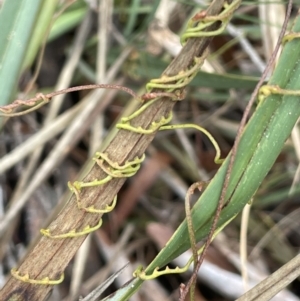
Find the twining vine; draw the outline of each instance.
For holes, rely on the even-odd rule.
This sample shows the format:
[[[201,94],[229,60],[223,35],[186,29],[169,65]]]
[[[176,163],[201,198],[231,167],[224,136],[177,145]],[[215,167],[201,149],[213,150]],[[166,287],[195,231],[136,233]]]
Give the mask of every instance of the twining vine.
[[[146,86],[147,91],[143,96],[138,96],[131,90],[125,87],[114,85],[91,85],[75,87],[54,92],[47,94],[38,94],[36,97],[26,101],[18,100],[7,106],[0,108],[2,115],[8,117],[21,115],[37,109],[51,100],[51,98],[59,94],[80,90],[100,88],[121,90],[130,94],[142,103],[142,106],[130,116],[122,118],[120,122],[116,125],[117,128],[145,135],[152,134],[160,130],[166,130],[180,128],[194,128],[204,133],[210,140],[216,149],[215,163],[221,163],[220,152],[219,146],[212,136],[204,129],[197,125],[192,124],[168,125],[172,119],[172,112],[168,116],[164,116],[158,121],[154,122],[147,128],[133,126],[131,121],[142,113],[162,97],[167,97],[174,101],[181,101],[184,97],[184,92],[181,90],[188,85],[197,73],[207,56],[207,52],[204,52],[200,57],[194,57],[192,65],[186,70],[182,70],[176,76],[163,76],[160,78],[151,80]],[[93,205],[88,207],[82,206],[81,197],[82,190],[103,185],[116,178],[125,178],[134,176],[139,169],[141,164],[145,158],[144,153],[141,157],[137,157],[120,165],[109,158],[109,154],[98,152],[93,159],[98,166],[108,175],[103,179],[97,179],[89,182],[77,181],[68,183],[68,187],[75,196],[77,206],[79,210],[95,214],[100,214],[107,213],[113,210],[117,201],[117,196],[114,197],[112,204],[107,205],[103,208],[95,208]],[[182,44],[186,43],[188,39],[203,37],[212,37],[219,34],[223,31],[233,14],[240,4],[241,0],[236,0],[232,1],[228,0],[224,5],[222,12],[216,16],[208,16],[204,10],[195,15],[188,24],[186,32],[182,35],[181,40]],[[193,255],[186,265],[182,268],[177,267],[174,269],[167,268],[164,270],[155,269],[151,275],[146,274],[143,269],[136,270],[134,275],[144,280],[151,279],[164,274],[179,273],[186,271],[193,261],[195,266],[201,264],[201,259],[198,261],[198,255],[207,248],[207,244],[195,253],[195,242],[193,238],[193,230],[190,209],[186,204],[186,216],[188,225],[190,239],[193,250]],[[97,224],[92,227],[88,225],[82,229],[74,229],[64,233],[53,235],[49,229],[41,229],[41,234],[50,239],[56,239],[71,238],[86,235],[100,228],[102,224],[102,219],[100,218]],[[63,274],[57,279],[49,279],[49,277],[45,277],[41,279],[31,279],[29,273],[20,274],[17,269],[12,269],[11,275],[22,282],[40,285],[55,285],[62,282],[64,278]],[[300,95],[300,92],[296,91],[284,90],[276,86],[264,86],[261,90],[261,95],[266,95],[269,93]],[[222,229],[213,226],[208,242]],[[215,225],[223,204],[221,195],[221,198],[214,221]],[[18,108],[23,105],[31,107],[23,112],[13,112],[14,109]],[[291,34],[286,37],[285,43],[300,36]],[[219,23],[218,29],[212,31],[206,30],[216,23]],[[222,194],[226,191],[226,182],[229,178],[227,174]],[[157,92],[156,89],[161,89],[165,92]],[[234,152],[232,152],[232,160],[234,160]],[[189,202],[188,196],[185,204]],[[195,267],[194,272],[198,269]],[[246,124],[242,123],[242,127]]]
[[[183,128],[194,128],[204,133],[211,141],[216,151],[215,162],[220,164],[223,160],[220,157],[220,150],[218,144],[208,131],[197,125],[193,124],[169,125],[172,118],[172,113],[158,121],[151,124],[148,128],[134,127],[130,122],[138,116],[162,97],[168,97],[175,101],[181,101],[184,97],[184,92],[181,90],[188,85],[195,76],[202,65],[207,55],[206,51],[199,57],[194,57],[192,65],[186,70],[180,72],[174,76],[163,76],[160,78],[151,80],[146,86],[146,93],[140,97],[131,90],[123,86],[102,84],[81,86],[66,89],[46,94],[37,94],[34,98],[25,101],[21,100],[16,100],[11,104],[4,107],[0,107],[1,116],[11,117],[26,114],[40,107],[49,102],[51,98],[59,94],[72,92],[78,90],[82,90],[100,88],[121,90],[130,94],[144,104],[139,109],[130,116],[122,118],[120,122],[116,126],[117,128],[145,135],[151,134],[159,130],[165,130]],[[97,152],[93,159],[96,163],[107,175],[104,179],[87,182],[77,181],[73,183],[69,182],[68,187],[75,196],[78,209],[89,213],[100,214],[107,213],[113,210],[117,201],[117,196],[114,197],[111,205],[106,205],[105,208],[84,207],[81,202],[81,191],[90,187],[100,186],[110,181],[115,178],[125,178],[134,176],[139,169],[141,164],[145,158],[145,155],[126,162],[122,165],[112,161],[106,153]],[[206,11],[202,11],[194,16],[188,24],[186,32],[182,35],[181,41],[184,45],[188,39],[198,37],[212,37],[219,34],[223,31],[230,19],[233,13],[240,4],[240,0],[231,1],[225,2],[223,10],[218,16],[207,16]],[[88,225],[82,229],[74,229],[64,233],[53,235],[49,229],[40,229],[41,234],[51,239],[56,239],[71,238],[86,235],[100,228],[102,224],[101,217],[98,224],[92,227]],[[168,268],[159,271],[157,267],[151,275],[146,275],[142,269],[137,269],[134,274],[135,276],[145,280],[154,278],[164,274],[177,273],[181,273],[187,270],[193,261],[196,266],[196,254],[200,254],[204,247],[195,252],[185,267],[172,269]],[[42,279],[31,279],[28,272],[21,276],[17,269],[11,269],[12,276],[23,282],[41,285],[55,285],[61,283],[64,279],[64,273],[57,279],[50,279],[47,276]],[[193,235],[190,207],[186,205],[186,215],[189,226],[189,233],[192,246],[195,249],[195,241],[192,239]],[[216,23],[221,23],[219,29],[211,31],[204,30]],[[24,105],[28,107],[25,111],[17,112],[13,110]],[[155,89],[161,89],[165,92],[156,92]],[[214,231],[215,235],[221,230],[221,228]],[[187,197],[186,204],[189,202],[189,197]]]

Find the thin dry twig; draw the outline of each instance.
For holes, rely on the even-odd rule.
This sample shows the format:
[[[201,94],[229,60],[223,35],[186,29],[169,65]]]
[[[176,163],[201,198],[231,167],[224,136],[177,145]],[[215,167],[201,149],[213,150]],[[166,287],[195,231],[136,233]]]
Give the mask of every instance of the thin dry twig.
[[[190,200],[191,195],[195,193],[193,192],[197,189],[202,192],[203,186],[207,185],[206,184],[205,182],[197,182],[193,184],[192,184],[188,190],[186,195],[185,202],[185,208],[187,224],[189,235],[194,262],[194,267],[193,274],[197,274],[194,281],[191,285],[190,296],[191,294],[191,300],[194,300],[194,295],[197,276],[198,271],[197,269],[198,259],[197,242],[195,236],[194,227],[193,227],[191,211]]]
[[[267,278],[258,284],[235,301],[257,301],[255,300],[266,301],[270,300],[283,289],[285,288],[294,280],[300,275],[300,254],[295,257]]]
[[[4,113],[0,115],[1,116],[8,117],[12,117],[24,115],[36,110],[42,106],[46,104],[54,97],[58,95],[65,94],[72,92],[85,90],[104,89],[108,89],[119,90],[125,92],[129,94],[142,103],[145,101],[150,100],[157,97],[164,97],[175,98],[179,100],[183,99],[185,93],[177,94],[166,92],[152,92],[146,93],[141,96],[137,95],[132,89],[125,87],[121,85],[107,84],[91,84],[89,85],[84,85],[72,87],[60,90],[45,94],[41,93],[36,94],[36,96],[27,100],[22,100],[18,99],[9,104],[5,106],[0,106],[0,111]],[[31,108],[21,112],[11,113],[14,109],[21,107],[22,106],[28,106],[33,108]],[[39,100],[41,102],[38,104]]]

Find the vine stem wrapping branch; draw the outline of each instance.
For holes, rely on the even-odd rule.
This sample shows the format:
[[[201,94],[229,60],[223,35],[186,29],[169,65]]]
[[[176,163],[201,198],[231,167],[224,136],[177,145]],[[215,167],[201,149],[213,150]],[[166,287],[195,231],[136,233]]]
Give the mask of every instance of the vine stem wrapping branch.
[[[18,268],[18,275],[27,275],[30,270],[30,280],[60,279],[62,273],[87,235],[89,230],[99,224],[102,214],[79,210],[75,191],[72,196],[54,221],[49,225],[46,234],[50,233],[51,237],[42,237]],[[121,128],[104,152],[108,154],[111,161],[121,166],[126,162],[132,162],[136,157],[140,158],[154,137],[157,129],[147,135]],[[180,93],[175,93],[176,91],[167,91],[155,88],[149,93],[173,93],[165,94],[161,100],[157,100],[149,106],[130,122],[131,127],[148,129],[153,123],[158,124],[165,116],[169,116],[174,104],[174,92],[177,99],[189,82],[185,81],[183,86],[179,89]],[[187,72],[193,68],[197,63],[199,68],[201,62],[195,62],[195,57],[205,59],[205,51],[212,37],[196,37],[188,39],[180,54],[174,60],[164,72],[163,76],[170,77],[178,75],[182,71]],[[104,208],[113,201],[114,197],[125,181],[125,178],[114,178],[103,185],[91,187],[82,190],[79,196],[81,208]],[[0,299],[5,300],[16,299],[28,295],[32,301],[43,300],[51,289],[51,285],[38,285],[11,277],[0,293]],[[108,176],[103,169],[96,163],[81,182],[88,183],[98,179],[103,179]],[[207,15],[217,15],[223,10],[225,1],[214,0],[207,11]],[[53,238],[62,233],[76,234],[78,229],[84,229],[80,236],[69,236],[61,238]],[[218,21],[207,28],[210,31],[218,29],[222,22]],[[182,78],[184,82],[185,74]]]

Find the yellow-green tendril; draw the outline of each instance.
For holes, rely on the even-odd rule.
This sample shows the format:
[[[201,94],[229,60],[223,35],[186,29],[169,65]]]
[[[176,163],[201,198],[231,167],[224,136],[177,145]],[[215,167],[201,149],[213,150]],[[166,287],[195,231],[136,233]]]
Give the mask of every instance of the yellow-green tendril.
[[[90,213],[94,213],[99,214],[108,213],[112,211],[115,208],[117,200],[117,195],[115,196],[111,205],[106,205],[104,209],[96,209],[94,206],[94,205],[88,207],[84,207],[81,202],[80,196],[80,192],[76,187],[75,188],[71,182],[68,182],[68,186],[72,193],[73,192],[75,194],[77,205],[79,209]]]
[[[133,168],[133,166],[140,166],[140,165],[145,159],[145,154],[143,154],[141,158],[136,157],[134,160],[130,161],[129,160],[124,163],[126,164],[120,165],[117,163],[108,158],[108,154],[99,152],[98,151],[95,155],[95,158],[98,159],[102,160],[108,163],[110,166],[119,171]]]
[[[159,270],[160,267],[155,268],[153,272],[151,274],[147,275],[145,270],[140,266],[134,271],[133,276],[139,278],[143,280],[149,280],[154,279],[163,275],[170,274],[178,274],[186,272],[189,268],[191,264],[194,260],[194,256],[192,255],[185,266],[181,268],[177,267],[173,269],[168,267],[168,266],[164,269],[163,270]],[[236,216],[236,215],[229,220],[224,224],[219,227],[216,230],[213,236],[213,240],[223,229],[223,228],[227,226]],[[199,256],[202,252],[204,248],[204,246],[203,246],[198,250],[198,254]]]
[[[136,157],[131,161],[126,161],[124,165],[119,165],[118,163],[114,162],[109,159],[107,154],[103,153],[97,152],[93,160],[106,172],[109,176],[117,178],[118,177],[130,177],[134,175],[139,169],[140,168],[140,164],[144,161],[145,157],[144,153],[141,158]],[[106,163],[110,166],[109,167],[105,166],[105,162]]]
[[[15,269],[11,269],[11,275],[15,278],[23,282],[32,284],[45,285],[56,285],[62,283],[64,279],[64,274],[61,275],[59,279],[55,280],[50,280],[49,277],[46,277],[40,280],[35,279],[31,279],[28,273],[22,276],[21,276],[19,271]]]
[[[181,42],[183,46],[186,42],[186,40],[190,38],[215,36],[221,34],[223,30],[224,30],[230,19],[234,10],[240,5],[241,0],[235,0],[230,4],[225,2],[224,6],[224,10],[217,16],[206,16],[205,11],[199,13],[193,18],[189,22],[187,28],[185,32],[181,37]],[[210,31],[203,31],[212,25],[216,22],[220,22],[221,21],[222,23],[218,30]]]
[[[179,267],[173,268],[169,268],[167,265],[165,269],[161,270],[160,271],[158,267],[154,269],[153,273],[149,275],[147,275],[143,269],[144,268],[139,267],[138,269],[133,272],[133,277],[137,277],[143,280],[150,280],[154,279],[163,275],[170,274],[180,274],[186,272],[193,261],[193,256],[184,267],[180,268]]]
[[[150,129],[145,129],[141,127],[134,127],[128,123],[124,124],[123,123],[117,124],[117,128],[120,128],[142,134],[151,134],[158,130],[160,131],[163,130],[168,130],[179,129],[192,128],[196,129],[200,131],[206,135],[213,145],[216,151],[216,155],[214,161],[216,164],[220,164],[224,161],[221,157],[221,152],[218,144],[211,134],[208,131],[201,127],[195,124],[191,124],[169,125],[164,125],[168,123],[172,120],[172,113],[170,113],[169,117],[165,118],[163,117],[160,122],[153,122],[149,128]]]
[[[97,164],[107,175],[104,179],[91,181],[92,182],[83,182],[77,181],[73,183],[68,182],[68,187],[75,195],[78,208],[84,211],[91,213],[95,213],[99,214],[103,213],[107,213],[113,210],[116,204],[117,200],[117,196],[115,196],[111,205],[106,205],[105,209],[96,209],[93,205],[88,207],[84,207],[81,202],[80,193],[82,188],[100,186],[110,181],[114,178],[125,178],[130,177],[136,174],[145,158],[145,154],[143,154],[141,158],[137,157],[130,161],[126,161],[125,164],[121,165],[111,160],[106,153],[97,152],[93,159]]]
[[[206,56],[207,52],[207,49],[204,54],[200,57],[195,57],[194,60],[193,64],[188,70],[184,71],[180,71],[177,75],[173,76],[165,76],[165,75],[160,78],[156,79],[152,79],[149,83],[146,84],[146,89],[147,91],[151,91],[153,89],[164,89],[168,91],[166,92],[173,92],[174,90],[186,87],[192,80],[195,76],[202,65]],[[173,100],[178,100],[174,98]]]
[[[122,123],[126,123],[133,119],[134,118],[138,116],[160,98],[155,98],[147,102],[141,107],[129,116],[127,117],[123,117],[121,120]]]
[[[282,42],[283,46],[284,44],[293,40],[297,38],[300,38],[300,33],[298,32],[292,32],[287,34],[283,37]]]
[[[97,213],[95,214],[107,213],[111,212],[115,207],[117,202],[117,195],[116,195],[113,200],[111,204],[112,205],[107,205],[106,204],[105,209],[96,209],[93,205],[89,207],[83,207],[80,201],[77,201],[78,207],[83,210],[90,213]]]
[[[90,182],[86,182],[76,181],[72,184],[76,189],[80,191],[82,189],[80,188],[93,187],[100,186],[111,181],[113,177],[109,176],[108,176],[103,179],[99,180],[96,179]],[[70,185],[69,186],[70,188]]]
[[[102,220],[101,218],[99,222],[96,226],[92,227],[88,225],[82,231],[78,231],[77,233],[76,229],[69,231],[70,232],[55,235],[51,234],[50,229],[41,229],[40,232],[43,235],[50,238],[54,239],[71,238],[78,237],[89,234],[90,233],[100,228],[102,224]]]
[[[143,112],[149,107],[154,104],[157,100],[161,99],[161,97],[158,97],[154,96],[161,93],[157,92],[159,93],[150,93],[150,92],[143,95],[142,98],[150,94],[151,96],[150,100],[147,100],[142,106],[129,116],[127,117],[122,117],[121,119],[121,123],[126,123],[130,121],[141,114]],[[185,94],[184,92],[179,90],[175,90],[175,91],[171,93],[172,97],[170,95],[169,98],[170,99],[174,101],[179,101],[183,99],[184,99]],[[151,82],[146,85],[146,86],[150,84],[151,86],[152,80]]]
[[[280,88],[278,85],[265,85],[260,88],[258,98],[259,104],[263,102],[269,95],[274,94],[280,95],[299,96],[300,94],[300,90],[288,90]]]
[[[118,123],[116,126],[117,128],[131,131],[136,133],[143,134],[152,134],[158,130],[164,125],[168,123],[172,120],[172,112],[170,112],[169,116],[165,117],[161,117],[163,118],[159,121],[157,122],[152,122],[152,123],[148,129],[145,129],[141,127],[135,127],[133,126],[129,123]]]
[[[201,127],[195,124],[179,124],[177,125],[171,125],[163,126],[159,129],[162,130],[183,129],[188,128],[192,128],[196,129],[200,131],[206,135],[213,145],[216,151],[216,155],[214,159],[214,162],[217,164],[221,164],[224,160],[225,159],[221,159],[221,152],[218,144],[211,134],[208,131]]]
[[[137,157],[131,161],[126,161],[125,165],[120,165],[112,161],[108,158],[107,154],[97,152],[93,159],[97,164],[100,167],[109,175],[103,179],[99,180],[95,179],[94,181],[88,182],[75,181],[74,183],[68,183],[70,190],[75,193],[80,191],[83,188],[100,186],[110,181],[114,178],[131,177],[137,172],[140,167],[141,162],[146,158],[144,154],[141,159]],[[109,167],[104,166],[104,162],[108,163]]]

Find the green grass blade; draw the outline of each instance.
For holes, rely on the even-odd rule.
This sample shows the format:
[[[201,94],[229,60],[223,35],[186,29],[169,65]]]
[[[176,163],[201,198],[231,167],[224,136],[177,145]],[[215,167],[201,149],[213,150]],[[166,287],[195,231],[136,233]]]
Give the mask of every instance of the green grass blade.
[[[140,0],[133,0],[131,6],[130,5],[129,18],[126,27],[124,31],[124,35],[127,36],[129,36],[133,31],[138,15],[138,9],[141,5],[140,4]]]
[[[48,27],[52,25],[51,24],[58,1],[59,0],[53,0],[49,1],[43,1],[43,3],[34,28],[24,62],[23,69],[25,69],[31,66],[33,62],[36,57],[38,50],[43,42],[48,31]]]
[[[132,279],[114,293],[101,301],[124,301],[129,299],[134,293],[138,291],[139,288],[143,282],[142,280],[135,278],[136,279]]]
[[[253,115],[244,132],[239,146],[228,189],[225,203],[229,202],[221,214],[219,225],[221,225],[238,213],[253,196],[275,161],[291,132],[293,127],[300,115],[299,97],[294,96],[270,95],[258,108]],[[193,222],[198,241],[206,237],[209,231],[214,213],[219,199],[229,159],[228,157],[223,165],[195,205],[193,211]],[[299,79],[300,73],[300,40],[297,39],[287,44],[284,49],[277,67],[269,83],[273,85],[279,85],[282,89],[300,90],[300,83]],[[186,222],[183,222],[170,240],[166,247],[161,251],[152,263],[147,270],[151,271],[158,266],[163,266],[189,248],[189,239],[187,233],[187,229]],[[300,19],[298,18],[293,31],[300,31]]]
[[[81,6],[73,10],[63,13],[61,16],[60,15],[54,23],[49,35],[48,39],[48,43],[49,42],[57,38],[65,33],[70,30],[74,28],[79,24],[80,24],[86,14],[87,10],[87,6]]]
[[[275,161],[291,132],[293,127],[300,115],[299,97],[293,96],[271,95],[260,105],[253,115],[244,132],[239,146],[226,197],[227,206],[222,211],[218,225],[220,226],[224,224],[242,210],[243,208],[255,193]],[[194,228],[196,232],[196,236],[198,241],[204,238],[208,235],[216,208],[218,203],[229,159],[228,157],[195,205],[192,214]],[[300,39],[296,39],[286,45],[282,53],[277,67],[269,83],[269,84],[278,85],[283,89],[300,90]],[[186,221],[184,221],[174,234],[167,244],[147,268],[147,274],[151,274],[156,267],[163,267],[183,252],[191,247],[190,245]],[[127,300],[138,288],[142,283],[141,279],[136,279],[116,294],[104,300]],[[293,30],[299,32],[300,30],[300,17],[296,22]]]
[[[17,84],[24,57],[26,53],[27,48],[31,33],[42,2],[41,0],[6,0],[4,3],[0,13],[0,26],[1,30],[0,41],[0,96],[1,94],[0,105],[2,106],[10,102],[14,90]]]

